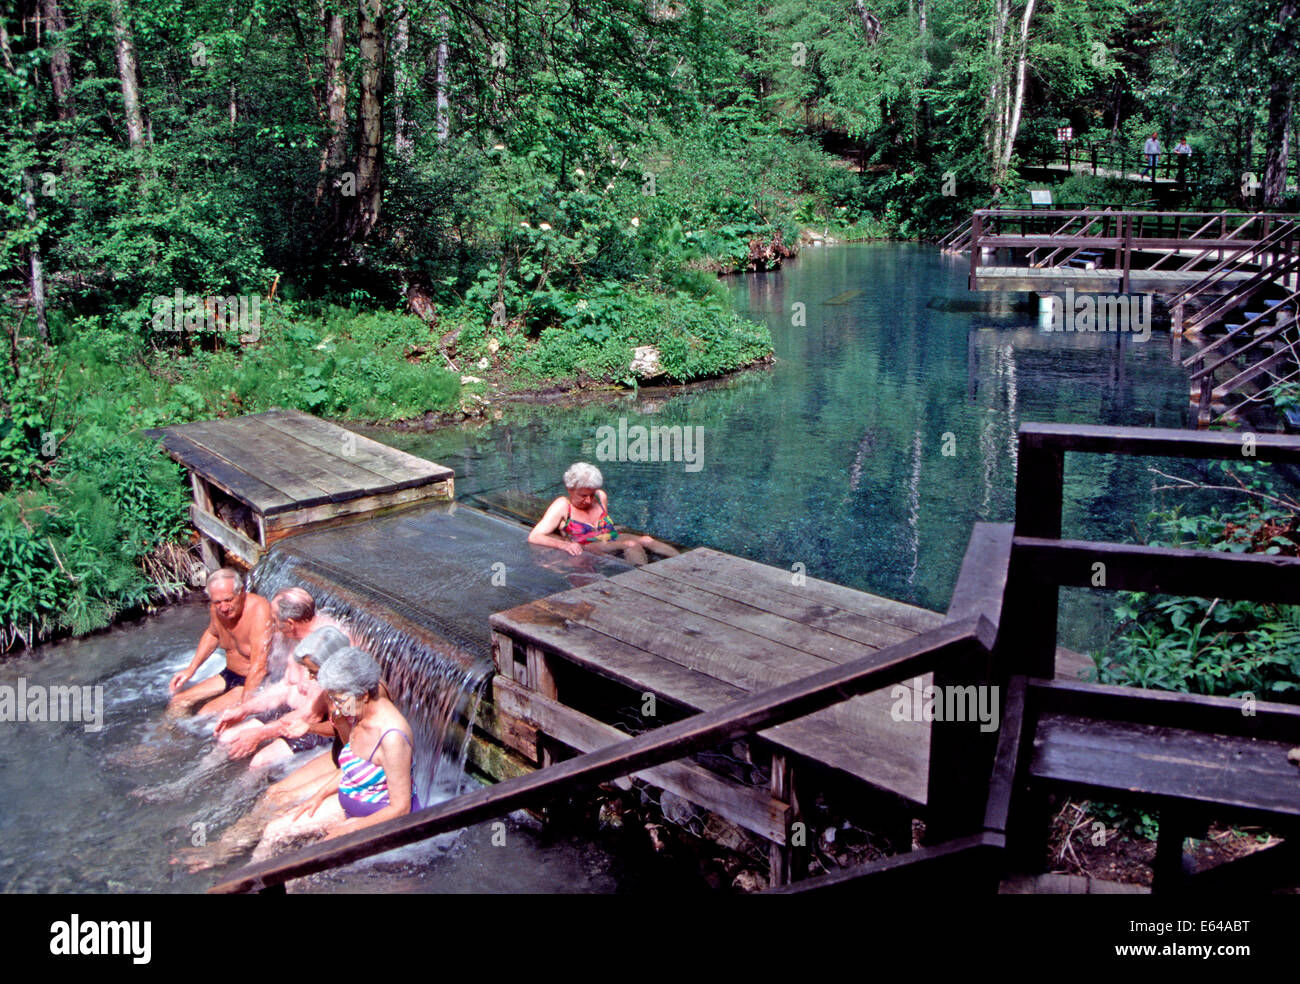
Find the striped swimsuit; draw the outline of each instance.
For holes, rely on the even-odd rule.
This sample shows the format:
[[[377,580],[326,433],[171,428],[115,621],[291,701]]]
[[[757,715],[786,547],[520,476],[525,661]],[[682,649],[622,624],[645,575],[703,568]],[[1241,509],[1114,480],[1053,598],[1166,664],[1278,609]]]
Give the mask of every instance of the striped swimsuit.
[[[340,805],[349,818],[368,816],[389,805],[388,783],[384,768],[371,761],[387,734],[397,732],[410,744],[410,739],[399,729],[393,728],[383,733],[369,757],[363,760],[352,751],[350,741],[339,752],[338,763],[342,773],[339,784],[338,797]],[[412,788],[411,812],[421,809],[417,795]]]

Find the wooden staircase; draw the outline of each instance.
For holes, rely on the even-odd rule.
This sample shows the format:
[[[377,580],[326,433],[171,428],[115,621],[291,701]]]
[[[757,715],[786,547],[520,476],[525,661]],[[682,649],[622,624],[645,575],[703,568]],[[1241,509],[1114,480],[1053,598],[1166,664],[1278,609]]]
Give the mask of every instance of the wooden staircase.
[[[1300,247],[1297,241],[1300,224],[1293,220],[1280,223],[1263,241],[1220,262],[1199,282],[1169,300],[1174,326],[1198,346],[1182,363],[1192,369],[1191,379],[1199,426],[1236,417],[1252,405],[1269,402],[1274,387],[1300,376],[1300,338],[1297,334],[1297,316],[1300,312]],[[1233,274],[1239,278],[1235,284],[1228,280]]]

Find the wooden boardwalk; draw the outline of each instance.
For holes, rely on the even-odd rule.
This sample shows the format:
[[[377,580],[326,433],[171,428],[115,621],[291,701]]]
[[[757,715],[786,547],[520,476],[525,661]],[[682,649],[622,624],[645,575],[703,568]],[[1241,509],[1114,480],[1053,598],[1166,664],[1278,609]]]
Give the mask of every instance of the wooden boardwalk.
[[[981,291],[1030,291],[1042,293],[1062,292],[1070,287],[1077,293],[1123,293],[1124,271],[1116,269],[1089,269],[1060,266],[1038,268],[1019,266],[979,266],[972,278],[973,289]],[[1202,280],[1206,273],[1202,270],[1181,271],[1157,269],[1131,269],[1128,292],[1167,295],[1178,294]],[[1229,283],[1243,282],[1249,278],[1249,274],[1230,274],[1225,280]]]
[[[190,518],[203,537],[204,561],[211,567],[219,566],[218,545],[251,568],[274,542],[290,534],[331,525],[343,519],[432,498],[452,498],[454,486],[453,470],[392,448],[297,410],[275,410],[243,417],[203,421],[147,431],[172,458],[189,470],[194,494]]]

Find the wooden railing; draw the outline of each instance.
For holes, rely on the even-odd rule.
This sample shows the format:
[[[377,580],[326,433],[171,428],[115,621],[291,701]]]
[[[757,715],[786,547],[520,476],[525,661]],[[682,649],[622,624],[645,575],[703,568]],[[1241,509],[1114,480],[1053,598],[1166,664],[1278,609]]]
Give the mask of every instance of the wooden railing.
[[[1089,210],[984,209],[973,212],[970,239],[970,287],[976,286],[984,250],[1006,249],[1030,256],[1042,248],[1054,249],[1053,256],[1066,256],[1056,266],[1083,249],[1091,249],[1107,259],[1097,265],[1121,272],[1121,292],[1128,293],[1136,255],[1138,269],[1156,268],[1173,256],[1180,258],[1182,271],[1216,259],[1221,265],[1236,258],[1245,262],[1270,263],[1277,254],[1294,255],[1297,249],[1296,216],[1271,213],[1122,211],[1100,213]]]
[[[1083,587],[1300,603],[1300,559],[1061,539],[1065,452],[1076,452],[1228,460],[1300,463],[1300,439],[1281,435],[1027,423],[1019,431],[1016,519],[1006,611],[1016,616],[1008,619],[1007,632],[1012,633],[1013,671],[1040,678],[1053,676],[1060,586]]]
[[[220,894],[281,889],[285,881],[331,868],[482,821],[676,759],[727,740],[749,735],[825,708],[855,696],[933,671],[938,678],[964,679],[986,668],[997,628],[980,614],[944,624],[864,659],[848,663],[734,703],[538,771],[500,783],[350,835],[246,867],[210,891]],[[932,733],[932,762],[937,750],[940,778],[953,777],[953,783],[943,782],[941,800],[970,779],[970,731],[978,734],[979,722],[937,724]]]

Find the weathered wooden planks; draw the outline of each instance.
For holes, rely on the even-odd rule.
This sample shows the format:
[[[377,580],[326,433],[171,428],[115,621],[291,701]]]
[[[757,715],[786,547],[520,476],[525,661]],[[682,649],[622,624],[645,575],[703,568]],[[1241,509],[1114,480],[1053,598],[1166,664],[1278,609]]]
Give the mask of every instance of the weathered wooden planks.
[[[1267,818],[1300,821],[1300,796],[1294,768],[1287,760],[1288,744],[1190,730],[1048,713],[1039,717],[1030,772],[1034,779],[1126,795],[1148,796],[1198,807],[1225,818],[1239,811]]]
[[[694,711],[713,710],[735,700],[844,664],[904,641],[943,622],[938,614],[810,578],[796,579],[786,572],[707,549],[701,549],[497,614],[491,620],[497,636],[542,649],[600,675]],[[913,805],[925,804],[930,724],[922,721],[894,720],[892,688],[859,697],[762,733],[762,737],[844,775],[863,780]],[[910,698],[913,682],[899,683]]]
[[[190,471],[195,489],[193,521],[205,538],[207,559],[213,543],[220,545],[251,567],[272,542],[288,534],[430,498],[451,498],[455,479],[452,470],[389,447],[299,411],[276,410],[244,417],[194,422],[145,432],[160,441],[167,453]],[[216,517],[206,484],[252,509],[257,526],[258,543]]]

